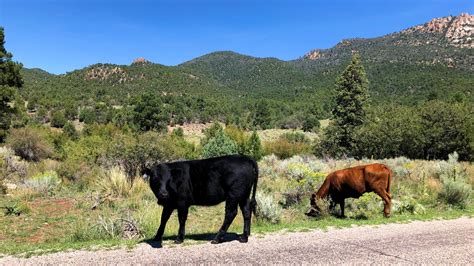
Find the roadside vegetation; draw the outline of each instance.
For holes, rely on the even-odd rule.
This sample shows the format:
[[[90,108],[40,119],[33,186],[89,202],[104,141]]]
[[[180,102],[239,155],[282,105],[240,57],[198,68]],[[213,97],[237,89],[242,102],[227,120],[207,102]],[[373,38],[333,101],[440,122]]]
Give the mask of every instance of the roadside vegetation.
[[[44,103],[44,99],[25,104],[20,93],[23,83],[20,74],[21,65],[12,61],[12,56],[3,47],[3,28],[0,32],[0,227],[0,254],[32,254],[72,248],[88,248],[135,244],[153,237],[160,221],[161,210],[147,183],[140,174],[142,169],[154,163],[205,158],[227,154],[242,154],[258,159],[260,171],[257,195],[258,208],[252,224],[253,232],[267,232],[383,223],[424,219],[447,218],[473,215],[472,190],[474,183],[474,168],[472,164],[474,149],[473,104],[462,99],[450,103],[433,100],[412,106],[390,106],[385,109],[368,105],[367,82],[360,58],[356,55],[339,79],[329,120],[319,121],[320,107],[314,105],[305,107],[311,115],[287,115],[288,106],[283,106],[277,115],[277,104],[265,100],[249,103],[249,111],[245,116],[219,117],[219,105],[193,98],[186,104],[166,95],[144,94],[130,99],[126,106],[111,107],[98,101],[92,107]],[[370,192],[357,200],[347,200],[347,219],[336,219],[329,211],[316,220],[304,216],[309,207],[309,195],[318,189],[327,174],[334,170],[373,162],[386,163],[395,174],[391,188],[393,199],[393,218],[382,219],[382,201]],[[193,236],[215,233],[222,223],[224,208],[220,205],[215,207],[191,207],[187,227],[187,243],[193,243]],[[191,134],[175,124],[190,122],[182,111],[205,117],[200,122],[216,121]],[[165,236],[172,240],[179,226],[174,215],[167,226]],[[239,215],[230,228],[230,232],[240,232],[243,218]],[[201,110],[196,112],[186,108],[187,104]]]
[[[8,148],[1,148],[1,157],[9,164],[8,168],[25,166],[35,173],[28,173],[24,177],[14,174],[2,185],[4,195],[0,197],[1,212],[0,217],[0,253],[28,255],[67,249],[122,246],[130,246],[152,238],[158,226],[162,208],[156,204],[156,200],[144,179],[139,176],[131,177],[120,167],[94,169],[95,176],[88,177],[88,181],[80,179],[76,180],[59,179],[54,163],[48,161],[39,163],[23,161]],[[282,160],[274,155],[266,155],[259,161],[260,175],[257,197],[258,206],[257,217],[253,217],[252,232],[257,233],[306,230],[313,228],[343,227],[353,225],[372,224],[441,218],[451,218],[473,215],[472,193],[474,165],[458,162],[457,154],[452,154],[447,161],[412,160],[402,157],[377,161],[387,164],[394,172],[392,187],[393,202],[392,217],[388,219],[382,217],[383,202],[373,193],[366,194],[360,198],[346,200],[346,219],[339,219],[327,212],[317,219],[306,217],[303,213],[309,209],[309,195],[320,186],[327,173],[337,169],[373,162],[375,160],[357,160],[349,158],[342,160],[320,159],[313,156],[295,156]],[[195,241],[193,236],[207,235],[211,238],[221,225],[224,209],[222,204],[214,207],[191,207],[188,223],[186,244],[207,241],[205,237]],[[165,233],[165,245],[171,245],[178,228],[177,216],[173,214]],[[243,218],[239,215],[230,228],[230,232],[240,233]]]

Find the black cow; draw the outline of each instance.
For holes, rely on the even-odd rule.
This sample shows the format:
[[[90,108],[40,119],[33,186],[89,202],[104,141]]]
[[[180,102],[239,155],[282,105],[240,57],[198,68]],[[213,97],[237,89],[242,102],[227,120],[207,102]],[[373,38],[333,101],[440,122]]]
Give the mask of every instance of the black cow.
[[[256,203],[255,198],[258,176],[258,169],[256,161],[246,156],[233,155],[200,160],[195,160],[156,164],[143,172],[149,176],[150,187],[158,200],[158,204],[163,206],[160,226],[154,239],[161,242],[166,224],[174,209],[178,209],[179,229],[175,243],[182,243],[184,239],[185,229],[189,205],[211,206],[226,201],[224,223],[211,243],[216,244],[222,242],[225,234],[237,213],[237,206],[240,206],[244,219],[243,235],[239,236],[239,242],[247,242],[250,234],[251,212],[255,211]],[[252,189],[252,198],[249,198]]]

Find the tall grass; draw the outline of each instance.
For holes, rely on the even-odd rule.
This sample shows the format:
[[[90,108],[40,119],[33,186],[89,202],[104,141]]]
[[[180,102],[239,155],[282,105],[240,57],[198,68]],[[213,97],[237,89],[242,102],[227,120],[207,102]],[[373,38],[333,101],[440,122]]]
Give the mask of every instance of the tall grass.
[[[116,166],[111,168],[99,179],[96,182],[100,192],[105,195],[108,195],[120,197],[128,197],[131,193],[132,185],[124,170],[121,168]]]

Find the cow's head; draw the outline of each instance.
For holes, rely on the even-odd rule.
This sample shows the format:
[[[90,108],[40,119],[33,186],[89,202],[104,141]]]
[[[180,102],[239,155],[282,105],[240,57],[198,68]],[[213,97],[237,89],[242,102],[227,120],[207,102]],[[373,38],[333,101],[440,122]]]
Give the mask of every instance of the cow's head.
[[[306,214],[307,216],[316,217],[320,216],[321,214],[321,209],[317,204],[317,198],[316,194],[312,194],[310,201],[311,207],[311,208]]]
[[[150,183],[151,188],[159,201],[164,201],[171,197],[176,191],[176,187],[175,182],[173,176],[173,171],[168,165],[164,164],[159,164],[150,168],[146,168],[141,172],[145,175],[149,177]]]

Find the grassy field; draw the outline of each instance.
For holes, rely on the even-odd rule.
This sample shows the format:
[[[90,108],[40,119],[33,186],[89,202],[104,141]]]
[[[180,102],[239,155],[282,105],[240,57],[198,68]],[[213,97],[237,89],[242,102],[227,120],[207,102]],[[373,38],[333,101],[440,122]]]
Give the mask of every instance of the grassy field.
[[[206,124],[187,124],[179,126],[168,127],[168,131],[171,132],[175,129],[179,127],[183,129],[184,138],[191,143],[198,144],[204,136],[203,130],[204,130],[212,126],[213,123],[208,123]],[[256,130],[262,142],[274,141],[278,139],[282,135],[286,133],[295,132],[299,132],[304,133],[307,138],[312,141],[318,137],[318,134],[313,132],[303,132],[302,130],[286,129],[268,129],[264,130]],[[320,120],[321,129],[325,128],[329,124],[329,120],[328,119],[324,120]],[[224,127],[226,125],[220,124]],[[250,131],[246,133],[251,133]]]
[[[329,212],[318,218],[308,218],[303,213],[309,209],[309,195],[318,188],[327,173],[336,169],[372,162],[368,160],[321,160],[314,157],[304,157],[296,156],[282,161],[273,156],[268,156],[259,161],[260,175],[257,197],[259,206],[258,217],[253,217],[252,232],[258,236],[266,233],[299,231],[399,222],[407,222],[415,220],[450,219],[464,216],[473,217],[474,207],[471,203],[474,167],[469,163],[459,163],[453,159],[449,161],[414,161],[403,158],[380,160],[391,167],[395,175],[392,187],[393,203],[392,218],[383,218],[381,200],[372,192],[358,199],[346,199],[346,219],[337,218]],[[96,182],[85,188],[66,182],[53,182],[54,178],[47,179],[48,187],[44,183],[18,184],[16,188],[7,189],[7,194],[0,197],[0,206],[4,208],[0,215],[0,254],[25,256],[74,249],[112,248],[122,246],[132,247],[153,237],[159,224],[161,210],[147,184],[139,177],[131,184],[120,170],[115,169],[108,172],[103,182]],[[210,241],[221,225],[224,215],[224,205],[211,207],[191,207],[187,224],[185,245]],[[164,245],[171,246],[178,229],[177,217],[175,212],[166,227]],[[241,234],[243,221],[240,213],[228,231]],[[449,190],[448,178],[454,178],[461,187],[453,191]]]

